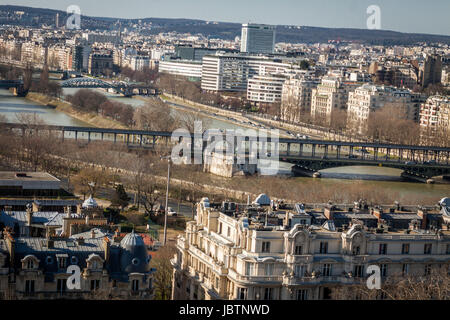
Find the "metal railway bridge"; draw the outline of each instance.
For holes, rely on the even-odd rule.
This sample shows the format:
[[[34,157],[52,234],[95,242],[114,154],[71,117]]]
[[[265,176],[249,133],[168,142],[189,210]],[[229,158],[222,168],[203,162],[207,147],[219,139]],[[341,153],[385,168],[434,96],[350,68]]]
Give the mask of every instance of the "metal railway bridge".
[[[130,96],[134,94],[144,95],[155,95],[157,92],[155,88],[147,85],[133,84],[135,83],[118,82],[110,83],[99,79],[83,77],[84,78],[74,78],[66,80],[60,83],[62,88],[95,88],[114,89],[118,93],[124,94],[126,96]]]
[[[272,138],[269,136],[262,139],[258,137],[247,137],[247,141],[256,141],[259,145],[268,144],[257,154],[259,158],[270,159],[272,150],[279,150],[279,160],[294,164],[293,170],[294,174],[312,176],[321,170],[334,167],[349,166],[380,166],[396,168],[402,170],[403,177],[425,182],[433,177],[450,175],[450,147],[424,146],[375,143],[319,140],[309,139]],[[57,126],[49,125],[27,125],[7,123],[0,123],[2,129],[25,132],[40,132],[45,131],[57,133],[61,140],[68,139],[82,140],[88,143],[94,141],[101,141],[126,144],[130,148],[140,148],[153,149],[162,140],[168,143],[172,136],[172,132],[135,130],[131,129],[114,129],[90,127]],[[203,151],[209,138],[209,137],[203,134]],[[190,135],[192,149],[195,142],[194,135]],[[274,146],[275,142],[279,146]]]

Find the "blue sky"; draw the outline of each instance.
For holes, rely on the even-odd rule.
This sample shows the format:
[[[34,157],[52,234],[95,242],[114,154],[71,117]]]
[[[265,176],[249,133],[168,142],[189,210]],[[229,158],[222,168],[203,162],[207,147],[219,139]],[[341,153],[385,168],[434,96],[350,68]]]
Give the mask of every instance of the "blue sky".
[[[243,23],[248,22],[275,24],[300,25],[326,27],[365,28],[367,19],[366,8],[370,5],[378,5],[381,9],[381,29],[406,32],[450,35],[450,0],[307,0],[163,0],[20,0],[14,1],[0,0],[1,4],[20,5],[65,10],[70,4],[76,4],[81,8],[82,14],[93,16],[101,16],[127,18],[161,17],[166,18],[189,18],[216,21],[222,21]]]

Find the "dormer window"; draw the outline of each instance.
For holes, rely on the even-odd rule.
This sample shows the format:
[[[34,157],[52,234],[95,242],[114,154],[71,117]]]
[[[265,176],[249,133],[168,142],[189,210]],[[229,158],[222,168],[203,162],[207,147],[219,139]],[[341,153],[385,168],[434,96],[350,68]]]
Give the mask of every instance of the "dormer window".
[[[60,269],[65,269],[67,267],[67,263],[68,255],[66,254],[57,254],[56,256],[59,270]]]
[[[26,269],[30,270],[37,269],[40,261],[33,255],[28,255],[21,260],[22,264],[22,269]]]

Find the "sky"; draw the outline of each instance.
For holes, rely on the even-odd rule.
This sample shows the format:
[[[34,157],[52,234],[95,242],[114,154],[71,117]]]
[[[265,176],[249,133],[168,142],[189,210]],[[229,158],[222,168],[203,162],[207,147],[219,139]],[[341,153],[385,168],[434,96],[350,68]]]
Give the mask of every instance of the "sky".
[[[379,5],[381,13],[381,29],[413,33],[420,33],[450,35],[450,0],[307,0],[171,0],[20,0],[14,1],[0,0],[0,4],[19,5],[64,10],[70,5],[79,5],[82,15],[122,18],[146,18],[150,17],[171,18],[187,18],[211,21],[246,23],[248,22],[284,25],[309,26],[341,28],[367,28],[367,20],[370,16],[366,12],[369,5]]]

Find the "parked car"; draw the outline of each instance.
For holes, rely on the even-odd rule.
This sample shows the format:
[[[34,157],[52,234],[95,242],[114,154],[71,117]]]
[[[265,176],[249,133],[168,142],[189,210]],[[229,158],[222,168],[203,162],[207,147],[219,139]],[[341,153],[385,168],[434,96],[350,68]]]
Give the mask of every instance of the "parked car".
[[[353,154],[352,154],[347,157],[350,159],[354,159],[358,158],[358,156]]]
[[[177,216],[177,212],[172,209],[174,208],[168,207],[168,216]]]
[[[434,160],[427,160],[429,161],[425,161],[424,164],[434,165],[438,163]]]
[[[405,164],[408,165],[413,165],[417,163],[414,161],[406,161]]]

